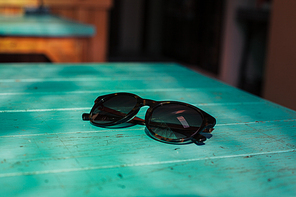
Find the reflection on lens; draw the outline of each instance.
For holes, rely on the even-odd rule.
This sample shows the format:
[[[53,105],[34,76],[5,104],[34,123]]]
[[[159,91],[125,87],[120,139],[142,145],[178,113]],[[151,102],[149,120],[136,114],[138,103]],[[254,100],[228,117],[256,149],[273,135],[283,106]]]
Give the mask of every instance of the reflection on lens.
[[[192,108],[184,105],[176,104],[166,104],[156,108],[152,113],[151,118],[148,123],[151,129],[155,134],[161,138],[169,138],[175,140],[177,140],[191,137],[200,127],[202,123],[202,117],[200,113]]]
[[[116,122],[126,117],[129,112],[136,106],[137,100],[135,97],[127,95],[118,95],[100,103],[98,103],[98,105],[92,112],[91,120],[96,123],[101,124],[108,124]]]

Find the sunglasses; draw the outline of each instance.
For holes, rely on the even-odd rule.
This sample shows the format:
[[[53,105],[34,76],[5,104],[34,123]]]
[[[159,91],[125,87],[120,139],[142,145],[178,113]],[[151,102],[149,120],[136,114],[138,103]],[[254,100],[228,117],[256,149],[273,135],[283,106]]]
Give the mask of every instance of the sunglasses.
[[[180,144],[193,142],[198,144],[203,143],[207,138],[203,135],[206,133],[211,133],[216,122],[216,119],[202,110],[192,105],[186,103],[174,101],[155,101],[148,99],[143,99],[135,94],[127,93],[116,93],[100,96],[96,99],[93,107],[90,112],[82,114],[82,119],[86,121],[90,121],[94,126],[105,127],[119,125],[125,123],[146,125],[146,133],[155,140],[168,143]],[[149,106],[145,116],[145,120],[137,117],[136,116],[142,106]]]

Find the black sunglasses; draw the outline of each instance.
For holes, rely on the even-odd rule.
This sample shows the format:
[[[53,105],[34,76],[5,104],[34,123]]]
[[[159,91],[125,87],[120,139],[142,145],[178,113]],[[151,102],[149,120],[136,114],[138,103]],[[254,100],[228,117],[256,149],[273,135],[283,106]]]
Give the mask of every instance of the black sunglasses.
[[[206,137],[200,133],[211,133],[216,122],[216,119],[207,113],[196,107],[186,103],[171,101],[155,101],[147,99],[143,99],[134,94],[128,93],[116,93],[97,97],[94,105],[90,112],[82,115],[82,120],[88,120],[93,124],[97,126],[104,127],[112,126],[126,123],[146,125],[148,132],[146,132],[149,136],[159,141],[179,144],[188,142],[201,143],[206,140]],[[135,117],[142,106],[150,106],[146,113],[145,120]]]

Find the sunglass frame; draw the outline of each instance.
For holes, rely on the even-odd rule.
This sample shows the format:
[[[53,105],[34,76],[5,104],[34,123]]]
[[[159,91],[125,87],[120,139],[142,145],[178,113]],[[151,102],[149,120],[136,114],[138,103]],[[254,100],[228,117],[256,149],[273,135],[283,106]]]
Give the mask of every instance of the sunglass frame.
[[[200,133],[203,132],[210,133],[213,129],[216,123],[216,119],[204,111],[192,105],[186,103],[175,101],[156,101],[148,99],[144,99],[132,93],[121,92],[119,93],[114,93],[100,96],[96,99],[93,107],[90,112],[89,118],[93,112],[95,110],[104,102],[116,96],[130,96],[136,98],[136,104],[134,108],[123,118],[117,121],[110,123],[100,124],[95,122],[90,118],[89,119],[92,124],[96,126],[103,126],[105,127],[117,125],[128,122],[134,119],[134,118],[143,106],[149,106],[146,112],[145,119],[142,123],[138,121],[137,123],[145,125],[149,131],[151,135],[148,135],[154,139],[162,142],[178,144],[188,143],[190,141],[199,142],[197,141],[202,141]],[[149,124],[153,111],[157,108],[168,104],[176,104],[185,106],[190,108],[196,111],[201,115],[202,119],[202,123],[199,129],[189,137],[187,138],[175,139],[163,137],[155,133],[151,128]]]

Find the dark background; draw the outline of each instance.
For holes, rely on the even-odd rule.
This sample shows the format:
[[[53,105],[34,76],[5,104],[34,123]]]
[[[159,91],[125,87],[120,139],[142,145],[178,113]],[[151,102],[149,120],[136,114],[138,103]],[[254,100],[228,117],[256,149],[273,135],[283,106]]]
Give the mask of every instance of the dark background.
[[[160,0],[156,3],[150,0],[144,0],[138,7],[141,14],[133,17],[140,17],[138,27],[133,27],[136,31],[130,33],[139,38],[137,48],[133,51],[125,50],[121,50],[121,31],[122,23],[123,1],[115,0],[113,9],[111,10],[110,17],[109,57],[109,61],[175,61],[185,64],[195,65],[217,75],[219,71],[219,65],[221,45],[224,4],[224,0],[169,0]],[[153,45],[156,39],[158,43]],[[133,18],[131,17],[131,23],[133,23]]]

